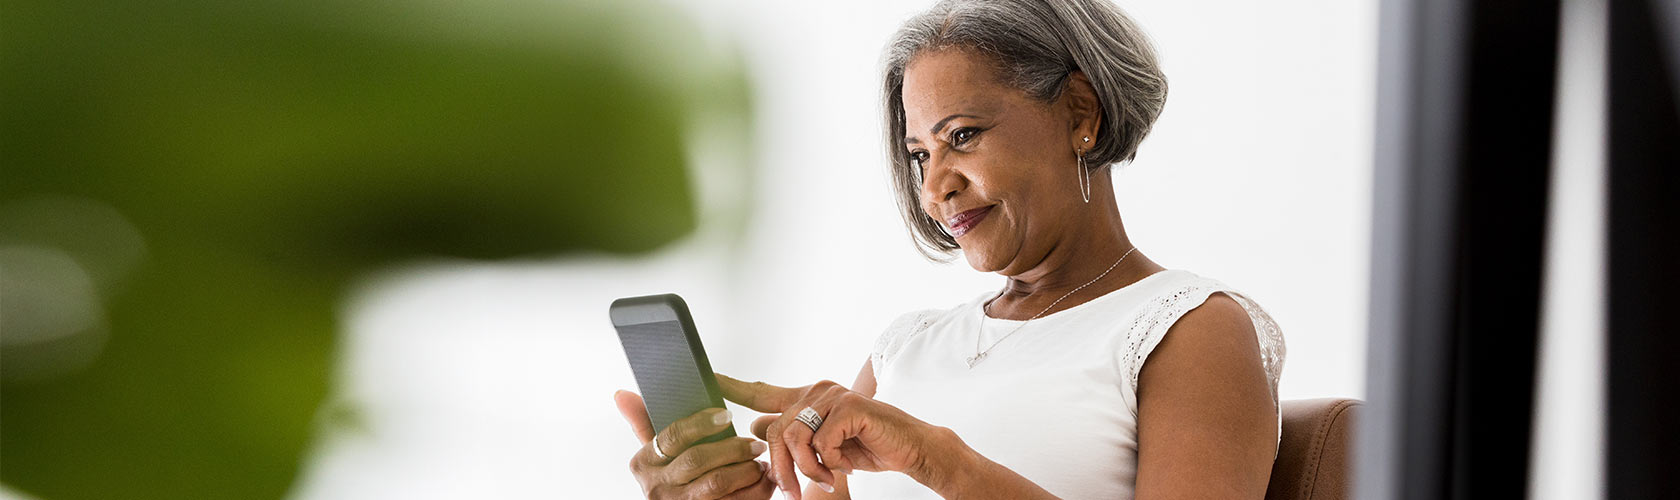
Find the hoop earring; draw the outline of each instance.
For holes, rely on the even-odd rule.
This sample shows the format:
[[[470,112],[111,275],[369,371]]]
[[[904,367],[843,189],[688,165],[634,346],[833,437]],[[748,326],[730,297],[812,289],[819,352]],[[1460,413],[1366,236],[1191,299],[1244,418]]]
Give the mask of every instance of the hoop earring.
[[[1090,200],[1091,183],[1090,176],[1090,172],[1083,155],[1084,149],[1080,149],[1076,150],[1079,172],[1076,173],[1076,180],[1080,181],[1080,189],[1083,201],[1088,204]]]

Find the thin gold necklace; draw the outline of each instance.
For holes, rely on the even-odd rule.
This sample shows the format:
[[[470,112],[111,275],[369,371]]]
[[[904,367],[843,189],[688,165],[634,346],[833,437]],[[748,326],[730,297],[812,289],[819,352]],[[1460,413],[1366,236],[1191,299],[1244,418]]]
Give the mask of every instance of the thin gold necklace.
[[[1133,246],[1106,270],[1098,276],[1057,299],[1037,314],[1022,323],[984,349],[980,349],[981,339],[984,329],[984,324],[988,314],[986,310],[990,302],[1001,296],[1004,290],[982,304],[982,316],[979,330],[976,336],[976,353],[972,356],[966,358],[967,365],[971,369],[980,361],[986,357],[990,350],[1006,339],[1022,329],[1028,323],[1042,316],[1060,302],[1075,293],[1102,279],[1135,251],[1137,247]]]

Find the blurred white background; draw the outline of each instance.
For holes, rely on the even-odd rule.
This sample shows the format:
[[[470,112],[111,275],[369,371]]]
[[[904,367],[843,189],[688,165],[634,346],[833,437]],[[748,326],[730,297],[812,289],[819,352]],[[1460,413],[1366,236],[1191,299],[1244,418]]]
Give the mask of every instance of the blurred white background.
[[[691,150],[702,218],[700,231],[684,242],[644,258],[599,257],[500,263],[445,263],[395,270],[369,280],[345,309],[336,391],[343,404],[322,414],[347,425],[328,425],[292,496],[299,498],[635,498],[640,492],[625,466],[638,444],[610,401],[613,391],[635,385],[605,309],[617,297],[674,291],[687,299],[716,370],[739,377],[795,386],[826,378],[850,383],[880,330],[903,311],[948,306],[1001,286],[1001,277],[923,261],[911,246],[890,197],[880,136],[877,63],[881,47],[902,20],[931,3],[898,1],[806,2],[672,0],[671,6],[704,26],[716,50],[740,51],[755,91],[754,151],[745,159],[709,146],[709,133],[738,123],[698,121]],[[1376,23],[1376,1],[1216,1],[1128,0],[1120,3],[1156,40],[1171,89],[1165,112],[1137,158],[1115,177],[1121,208],[1134,241],[1155,261],[1225,281],[1258,300],[1283,327],[1289,352],[1280,390],[1282,398],[1363,397]],[[754,163],[756,177],[742,180],[728,164]],[[737,428],[744,433],[754,414],[736,406]]]

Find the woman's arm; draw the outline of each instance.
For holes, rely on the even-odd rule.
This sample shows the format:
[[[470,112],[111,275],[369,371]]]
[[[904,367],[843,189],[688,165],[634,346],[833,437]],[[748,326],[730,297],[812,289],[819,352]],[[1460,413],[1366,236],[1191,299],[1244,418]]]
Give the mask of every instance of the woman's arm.
[[[771,477],[783,483],[797,481],[792,472],[796,468],[814,482],[803,492],[784,486],[783,490],[798,497],[827,500],[850,498],[843,473],[851,469],[902,472],[947,499],[980,498],[1042,499],[1055,498],[1028,479],[970,449],[952,430],[923,422],[890,405],[873,400],[875,384],[872,367],[867,361],[854,384],[856,392],[826,381],[800,388],[783,388],[761,383],[745,383],[720,374],[718,379],[727,399],[768,414],[753,423],[753,433],[771,442]],[[802,423],[791,421],[791,415],[810,405],[827,415],[819,433],[813,433]],[[827,482],[834,491],[822,491],[817,482]]]
[[[1148,358],[1138,377],[1139,464],[1135,492],[1137,498],[1160,499],[1262,499],[1265,494],[1277,444],[1277,416],[1252,320],[1237,302],[1224,294],[1215,294],[1199,307],[1185,314],[1169,331]]]
[[[933,439],[928,465],[917,471],[906,472],[911,477],[946,499],[1057,499],[1054,495],[1016,472],[981,455],[969,447],[953,432],[945,428],[939,428],[941,432]]]

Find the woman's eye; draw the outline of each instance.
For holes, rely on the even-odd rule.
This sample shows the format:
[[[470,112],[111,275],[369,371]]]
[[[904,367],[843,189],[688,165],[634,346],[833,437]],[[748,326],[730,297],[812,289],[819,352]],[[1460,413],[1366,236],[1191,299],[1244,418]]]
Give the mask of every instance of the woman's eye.
[[[973,128],[961,128],[953,131],[951,138],[952,138],[951,142],[953,146],[961,145],[972,139],[978,132],[978,130]]]
[[[927,153],[920,151],[910,153],[909,158],[912,166],[918,170],[922,170],[923,166],[927,158]]]

